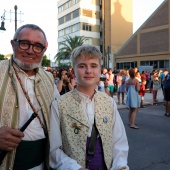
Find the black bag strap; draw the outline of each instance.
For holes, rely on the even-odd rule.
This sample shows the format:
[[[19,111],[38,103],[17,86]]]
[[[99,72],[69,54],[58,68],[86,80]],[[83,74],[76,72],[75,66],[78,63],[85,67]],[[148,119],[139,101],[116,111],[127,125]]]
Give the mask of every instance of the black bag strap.
[[[88,154],[93,156],[95,151],[96,143],[97,139],[98,131],[96,127],[95,121],[94,119],[94,123],[92,129],[91,136],[88,148],[87,153]]]

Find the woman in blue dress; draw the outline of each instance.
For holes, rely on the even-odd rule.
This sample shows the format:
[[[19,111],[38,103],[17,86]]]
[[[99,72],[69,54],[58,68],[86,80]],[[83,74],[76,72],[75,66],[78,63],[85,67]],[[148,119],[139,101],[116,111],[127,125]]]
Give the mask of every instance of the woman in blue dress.
[[[136,116],[138,111],[138,109],[140,106],[140,100],[139,93],[138,93],[140,89],[140,85],[138,80],[135,77],[135,73],[134,69],[130,69],[129,72],[130,77],[127,82],[126,85],[127,91],[126,102],[126,106],[130,107],[129,108],[129,122],[130,128],[136,129],[140,129],[139,128],[135,123]]]

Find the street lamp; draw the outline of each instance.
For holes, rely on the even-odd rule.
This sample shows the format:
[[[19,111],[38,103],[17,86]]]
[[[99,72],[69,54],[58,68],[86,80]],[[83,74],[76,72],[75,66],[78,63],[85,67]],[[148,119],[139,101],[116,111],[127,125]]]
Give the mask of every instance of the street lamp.
[[[5,24],[4,20],[3,22],[2,20],[0,30],[4,30],[5,31],[6,30],[4,26]]]
[[[13,20],[11,19],[11,15],[10,14],[10,19],[6,19],[5,16],[5,12],[8,12],[4,10],[4,13],[1,17],[1,21],[2,19],[0,30],[6,31],[4,30],[6,30],[5,27],[5,22],[3,21],[7,20],[11,20],[9,21]],[[17,20],[18,22],[17,17],[17,13],[18,15],[17,10],[18,9],[16,4],[14,7],[15,12],[11,12],[11,9],[10,12],[7,13],[11,13],[9,14],[14,13],[15,13],[15,21],[14,19],[15,23],[15,32],[17,28]],[[19,14],[22,15],[20,14],[24,14],[20,12]],[[22,22],[22,20],[18,20],[21,22]]]
[[[4,30],[5,31],[6,30],[4,24],[5,26],[5,21],[4,23],[5,17],[5,10],[4,13],[1,17],[1,21],[2,19],[0,30]]]

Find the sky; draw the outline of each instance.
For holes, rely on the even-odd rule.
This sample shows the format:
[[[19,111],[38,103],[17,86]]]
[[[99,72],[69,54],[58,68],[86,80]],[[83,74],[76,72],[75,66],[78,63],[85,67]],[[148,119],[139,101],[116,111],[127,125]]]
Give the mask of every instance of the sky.
[[[5,16],[5,25],[6,31],[1,31],[0,29],[0,54],[6,55],[12,53],[12,48],[10,44],[10,41],[13,37],[15,30],[15,23],[14,19],[15,17],[14,11],[14,7],[16,4],[18,8],[17,11],[18,15],[17,16],[17,27],[19,27],[24,24],[30,23],[35,24],[41,27],[45,32],[47,37],[48,43],[48,48],[46,52],[45,53],[49,59],[53,60],[55,55],[57,52],[57,25],[58,27],[57,20],[57,1],[59,0],[0,0],[0,15],[1,17],[4,13],[4,9],[6,11]],[[135,32],[146,20],[164,0],[133,0],[133,32]],[[10,16],[10,11],[12,12]],[[19,14],[22,13],[21,15]]]

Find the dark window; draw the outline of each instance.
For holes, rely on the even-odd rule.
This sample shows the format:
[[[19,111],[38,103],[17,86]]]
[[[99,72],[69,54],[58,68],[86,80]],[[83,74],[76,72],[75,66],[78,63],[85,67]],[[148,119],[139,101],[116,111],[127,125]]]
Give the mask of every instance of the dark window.
[[[60,18],[59,19],[59,25],[63,24],[64,22],[64,17]]]
[[[90,31],[92,31],[92,26],[86,23],[83,23],[83,30]]]
[[[168,68],[169,66],[169,61],[167,60],[155,60],[153,61],[141,61],[140,64],[146,66],[153,66],[154,69],[164,68]]]
[[[70,13],[66,15],[66,22],[71,20],[71,14]]]
[[[150,66],[154,66],[153,63],[153,61],[150,61]]]
[[[145,61],[141,61],[141,65],[143,66],[147,65],[145,63]]]
[[[86,25],[84,23],[83,26],[83,30],[85,30]]]
[[[164,68],[164,60],[160,60],[159,63],[159,68]]]
[[[169,60],[165,60],[164,68],[169,68]]]
[[[90,24],[89,27],[89,31],[92,31],[92,28]]]
[[[75,18],[79,16],[79,9],[78,9],[74,11],[73,12],[73,18]]]
[[[88,25],[86,23],[86,29],[84,29],[88,31]]]
[[[158,68],[158,61],[153,61],[154,65],[154,68]]]

